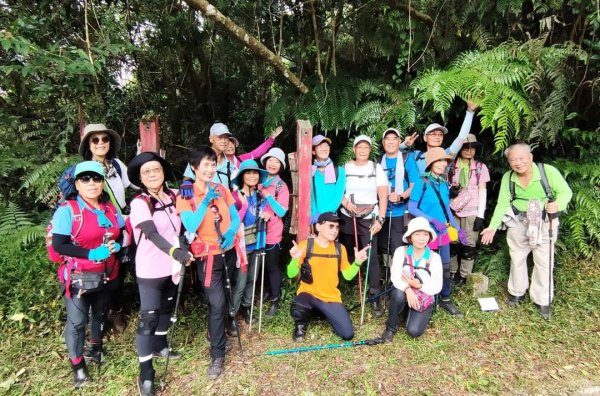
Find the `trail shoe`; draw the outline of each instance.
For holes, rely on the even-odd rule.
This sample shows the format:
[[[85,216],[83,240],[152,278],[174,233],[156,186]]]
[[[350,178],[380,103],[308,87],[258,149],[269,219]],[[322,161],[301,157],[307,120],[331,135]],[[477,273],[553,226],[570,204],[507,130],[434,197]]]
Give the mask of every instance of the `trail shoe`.
[[[453,304],[451,300],[442,300],[439,305],[442,309],[446,310],[450,315],[460,318],[464,316],[462,312]]]
[[[209,366],[207,372],[208,377],[210,380],[214,380],[218,378],[222,373],[223,371],[224,360],[223,356],[218,358],[212,358]]]
[[[270,318],[276,315],[277,311],[278,311],[279,299],[278,299],[271,301],[271,304],[265,315],[266,317]]]
[[[227,334],[231,337],[237,337],[239,331],[235,318],[229,317],[227,319],[228,322],[226,327]]]
[[[230,352],[233,348],[233,345],[230,339],[228,338],[226,338],[225,349],[225,353],[226,353]]]
[[[155,390],[154,381],[151,379],[144,380],[142,381],[141,377],[138,377],[137,380],[138,391],[140,396],[154,396],[155,394]]]
[[[383,312],[381,304],[379,300],[374,300],[376,301],[371,302],[371,308],[375,317],[381,317],[383,314]]]
[[[85,363],[85,359],[78,364],[72,365],[73,373],[73,381],[75,389],[81,389],[89,378],[89,374]]]
[[[85,343],[83,356],[86,362],[90,363],[102,364],[105,356],[105,352],[102,346],[102,342],[94,342],[86,341]]]
[[[514,296],[509,294],[509,296],[507,300],[507,305],[510,307],[515,307],[523,302],[525,298],[525,296]]]
[[[459,288],[461,288],[466,285],[467,279],[459,275],[460,276],[455,277],[453,283],[454,287]]]
[[[387,343],[391,343],[393,339],[394,335],[394,332],[386,328],[381,337],[382,340]]]
[[[181,353],[172,350],[168,347],[165,347],[159,351],[154,351],[153,353],[153,357],[156,358],[165,358],[169,357],[169,359],[177,359],[181,357]]]
[[[296,321],[293,333],[293,340],[296,342],[302,341],[306,338],[305,337],[308,326],[306,322],[304,322]]]
[[[545,319],[550,319],[551,312],[550,307],[549,305],[537,305],[540,315]]]

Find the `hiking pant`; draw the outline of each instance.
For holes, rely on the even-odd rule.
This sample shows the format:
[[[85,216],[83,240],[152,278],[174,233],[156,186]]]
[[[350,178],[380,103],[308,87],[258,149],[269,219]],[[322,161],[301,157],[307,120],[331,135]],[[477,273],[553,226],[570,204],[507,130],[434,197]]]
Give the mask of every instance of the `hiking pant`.
[[[558,231],[559,220],[554,218],[552,222],[553,230],[553,236],[552,241],[549,241],[549,221],[543,222],[541,229],[542,236],[541,245],[532,247],[529,242],[527,221],[524,218],[516,222],[516,226],[507,229],[507,239],[511,260],[511,265],[508,286],[508,292],[514,296],[523,296],[529,287],[529,294],[532,301],[536,304],[544,306],[549,305],[552,299],[553,293],[553,286],[549,281],[549,271],[553,270],[553,263],[550,262],[550,254],[553,253]],[[527,257],[532,252],[534,263],[530,286],[528,276]]]
[[[451,265],[450,270],[453,275],[459,270],[458,256],[460,255],[460,276],[465,278],[472,272],[474,264],[475,249],[479,236],[479,231],[473,231],[473,224],[477,216],[458,217],[454,216],[460,228],[464,230],[467,237],[468,242],[466,246],[460,244],[456,244],[458,249],[457,255],[451,256]]]
[[[382,229],[379,233],[374,235],[371,241],[371,248],[369,252],[370,260],[368,275],[368,282],[369,292],[372,296],[380,292],[381,282],[380,278],[381,272],[379,264],[377,251],[378,241],[378,236],[384,230]],[[353,218],[340,213],[340,226],[339,241],[346,249],[348,257],[349,263],[353,263],[354,259],[354,252],[355,242]],[[358,234],[358,251],[368,245],[370,240],[370,234],[369,230],[371,223],[371,218],[356,219]],[[367,261],[361,267],[366,269]]]
[[[440,297],[444,300],[450,299],[451,293],[451,289],[452,281],[451,283],[450,258],[450,244],[439,246],[437,251],[441,258],[443,269],[443,284],[442,289],[440,293]]]
[[[265,254],[266,252],[265,261],[265,270],[270,291],[270,301],[280,300],[282,280],[282,275],[279,263],[279,258],[281,247],[280,243],[275,243],[277,244],[266,245]]]
[[[386,217],[381,229],[377,235],[378,237],[378,244],[379,252],[390,255],[390,261],[389,265],[391,268],[391,259],[393,256],[396,249],[404,244],[402,240],[405,231],[404,220],[404,216],[397,216],[395,217]],[[390,235],[389,242],[389,252],[388,249],[388,234]]]
[[[237,313],[237,311],[241,305],[245,307],[250,307],[253,303],[253,287],[259,287],[259,283],[255,285],[255,270],[257,278],[260,278],[260,273],[261,257],[258,250],[247,253],[248,260],[247,267],[247,272],[242,272],[241,268],[236,268],[235,275],[236,283],[234,289],[234,299],[233,303]]]
[[[82,357],[83,353],[86,329],[89,316],[91,319],[91,335],[90,340],[95,343],[101,343],[103,334],[104,321],[110,305],[113,295],[118,287],[119,280],[117,279],[110,281],[101,290],[94,292],[85,292],[78,298],[79,289],[71,286],[71,298],[67,298],[63,289],[63,293],[66,310],[65,341],[69,358],[72,360]],[[91,315],[87,315],[91,311]]]
[[[406,330],[409,335],[413,337],[419,337],[424,333],[429,323],[435,304],[433,304],[423,312],[420,312],[409,307],[408,306],[405,292],[401,290],[394,288],[391,293],[389,307],[389,316],[386,322],[386,328],[394,333],[398,332],[399,320],[399,316],[406,306],[408,309],[408,315],[406,321]]]
[[[171,314],[175,304],[177,292],[177,286],[172,281],[171,276],[157,278],[137,278],[141,306],[140,307],[140,316],[136,336],[136,349],[140,362],[151,360],[153,351],[159,352],[167,346],[167,332],[169,328]]]
[[[204,286],[206,269],[205,266],[206,262],[206,258],[197,258],[196,261],[199,277],[198,282],[200,282],[204,290],[205,295],[208,301],[208,331],[211,345],[210,352],[211,358],[215,358],[224,357],[226,340],[225,329],[225,322],[226,318],[229,314],[229,304],[233,304],[229,299],[229,292],[226,288],[226,275],[232,281],[237,259],[235,249],[229,249],[225,254],[225,260],[229,273],[225,274],[225,264],[220,254],[214,255],[213,268],[212,267],[211,281],[209,287]]]
[[[349,314],[344,305],[340,302],[325,302],[308,293],[304,292],[296,296],[292,303],[291,312],[292,318],[296,321],[304,322],[308,320],[308,315],[312,312],[322,314],[332,327],[334,333],[344,340],[351,340],[354,336],[354,329]],[[300,306],[301,310],[295,310],[294,307],[296,304]]]

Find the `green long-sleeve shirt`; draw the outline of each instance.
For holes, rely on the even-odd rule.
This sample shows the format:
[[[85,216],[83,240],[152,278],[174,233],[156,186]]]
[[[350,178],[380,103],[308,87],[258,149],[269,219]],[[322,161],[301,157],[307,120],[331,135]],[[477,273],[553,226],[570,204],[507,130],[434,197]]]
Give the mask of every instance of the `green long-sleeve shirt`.
[[[503,216],[505,215],[510,206],[510,183],[509,179],[515,182],[515,199],[513,202],[514,207],[520,211],[527,212],[528,201],[536,199],[545,204],[548,200],[542,185],[539,169],[535,163],[532,163],[532,177],[528,185],[524,188],[520,185],[517,173],[509,171],[504,174],[502,179],[496,207],[492,218],[490,222],[490,228],[497,229],[501,225]],[[572,192],[566,181],[561,174],[555,167],[545,164],[544,167],[549,186],[553,192],[559,211],[564,211],[567,207],[572,197]]]

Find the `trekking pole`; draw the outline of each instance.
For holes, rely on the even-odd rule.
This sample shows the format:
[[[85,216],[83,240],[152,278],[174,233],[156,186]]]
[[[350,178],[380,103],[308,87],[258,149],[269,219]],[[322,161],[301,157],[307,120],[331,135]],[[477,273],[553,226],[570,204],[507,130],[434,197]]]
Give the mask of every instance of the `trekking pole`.
[[[231,319],[235,321],[235,313],[233,305],[233,295],[230,278],[228,270],[227,262],[225,256],[225,252],[221,247],[221,256],[223,263],[226,283],[225,287],[228,291],[229,299],[229,315]],[[219,241],[223,241],[224,238],[220,228],[221,217],[217,207],[213,204],[211,207],[211,211],[215,214],[215,227],[219,240]],[[238,346],[241,354],[243,354],[240,332],[238,330],[237,334]]]
[[[380,338],[375,338],[373,339],[369,339],[357,341],[349,342],[345,342],[336,344],[332,344],[316,346],[304,347],[289,349],[285,349],[269,351],[260,355],[270,356],[304,352],[320,350],[340,348],[342,347],[367,346],[377,345],[385,342]]]
[[[394,289],[394,286],[392,286],[387,289],[375,295],[368,298],[366,302],[371,302],[375,301],[379,298],[388,294]],[[347,311],[350,312],[354,310],[362,305],[361,303],[358,303],[349,308],[347,308]]]
[[[388,212],[388,225],[387,248],[386,252],[387,252],[385,259],[384,265],[385,269],[384,290],[388,287],[391,267],[389,262],[392,255],[390,252],[391,238],[392,213],[391,207]],[[383,304],[384,311],[387,304]]]
[[[548,295],[549,299],[548,304],[549,309],[548,314],[548,320],[552,319],[551,318],[552,312],[552,299],[553,277],[553,246],[552,242],[553,234],[553,216],[550,214],[548,214],[549,218],[549,233],[548,231],[549,239],[549,282],[548,286],[549,290]]]
[[[371,259],[372,247],[373,232],[370,230],[370,235],[368,252],[367,265],[365,279],[365,287],[363,293],[363,303],[361,309],[360,327],[362,326],[364,321],[364,316],[365,308],[367,297],[366,298],[367,293],[370,264]],[[371,224],[373,225],[376,217],[373,213],[372,220]],[[380,282],[380,280],[377,281]]]
[[[259,251],[256,251],[254,255],[254,275],[253,279],[252,296],[250,309],[249,326],[249,334],[253,333],[252,332],[253,315],[254,305],[254,299],[256,284],[257,271],[258,265],[259,255]]]
[[[162,392],[166,387],[166,377],[168,372],[168,368],[172,349],[174,335],[175,325],[177,321],[177,314],[180,303],[184,280],[186,264],[181,264],[179,275],[179,281],[177,291],[177,295],[173,313],[170,319],[171,326],[168,345],[169,349],[166,360],[163,375],[160,382],[160,387]]]
[[[358,239],[357,222],[355,213],[353,212],[352,213],[353,223],[354,229],[355,247],[359,250]],[[359,267],[358,274],[359,296],[359,301],[363,302],[362,301],[362,281],[361,270]],[[354,194],[351,194],[350,197],[351,203],[354,204]]]
[[[266,223],[263,219],[262,223],[264,228],[264,240],[261,240],[261,248],[260,252],[261,260],[261,286],[259,302],[259,316],[258,333],[260,334],[261,330],[262,318],[263,303],[264,283],[265,259],[266,251],[265,253],[266,239]]]

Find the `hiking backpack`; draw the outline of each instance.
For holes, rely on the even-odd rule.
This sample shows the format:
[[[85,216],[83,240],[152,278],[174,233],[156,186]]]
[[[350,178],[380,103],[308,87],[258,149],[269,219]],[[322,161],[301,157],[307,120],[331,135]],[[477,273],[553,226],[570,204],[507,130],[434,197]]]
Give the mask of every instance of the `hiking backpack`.
[[[289,207],[285,214],[281,219],[283,224],[283,233],[288,233],[290,229],[291,225],[291,211]],[[274,198],[276,202],[280,192],[285,184],[285,182],[284,181],[280,179],[277,184],[276,183]]]
[[[73,221],[71,234],[71,238],[76,238],[82,228],[83,222],[83,217],[78,202],[75,200],[65,200],[59,206],[70,206],[73,216]],[[57,252],[52,245],[53,231],[52,233],[53,226],[51,220],[46,229],[46,235],[45,240],[48,257],[51,262],[60,264],[64,262],[65,258]]]
[[[545,171],[545,167],[543,163],[536,162],[540,175],[540,182],[548,200],[551,202],[555,199],[552,189],[549,185]],[[509,177],[510,204],[510,205],[515,215],[521,213],[513,204],[513,200],[517,199],[515,191],[515,182],[511,179],[514,172],[511,170]]]
[[[313,283],[312,270],[309,260],[313,257],[337,258],[338,266],[338,270],[342,269],[341,268],[341,245],[339,241],[334,241],[335,251],[336,252],[334,255],[328,254],[321,254],[313,252],[314,248],[314,238],[308,238],[307,243],[306,254],[304,260],[301,265],[300,272],[300,278],[304,283],[311,284]]]
[[[448,181],[449,185],[452,185],[453,178],[455,174],[456,169],[458,165],[459,158],[458,157],[450,167],[448,171]],[[476,169],[475,168],[476,175],[477,185],[479,185],[479,183],[482,171],[483,163],[479,161],[475,160],[473,161],[475,161]],[[469,182],[471,177],[470,168],[469,170]]]
[[[58,185],[60,192],[60,198],[57,207],[65,201],[70,199],[78,193],[75,187],[75,175],[76,164],[75,164],[68,167],[60,176],[58,180]],[[122,178],[122,170],[119,164],[114,157],[111,161],[112,165],[116,170],[118,175]]]

